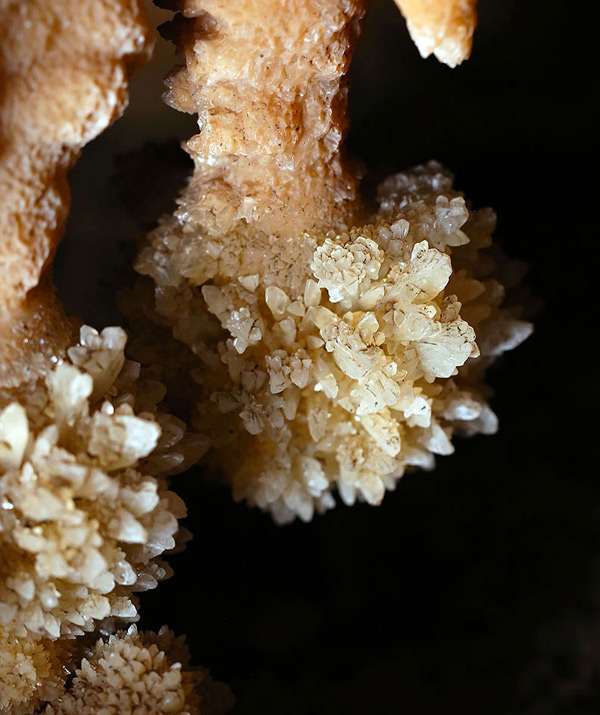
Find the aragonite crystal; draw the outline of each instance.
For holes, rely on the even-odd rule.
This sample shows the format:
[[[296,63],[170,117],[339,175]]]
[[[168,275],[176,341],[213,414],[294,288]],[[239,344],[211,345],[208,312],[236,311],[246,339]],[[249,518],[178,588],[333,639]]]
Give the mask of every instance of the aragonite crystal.
[[[169,82],[168,100],[179,109],[198,112],[200,133],[186,144],[196,166],[173,217],[164,218],[137,259],[136,270],[154,279],[154,319],[190,348],[197,361],[191,369],[195,427],[212,438],[212,460],[230,479],[236,497],[271,511],[278,522],[304,518],[334,506],[334,489],[349,504],[359,498],[376,505],[408,467],[432,468],[435,454],[450,454],[452,435],[495,432],[496,424],[482,380],[484,369],[497,355],[521,342],[532,329],[501,306],[505,292],[496,275],[498,267],[489,250],[495,215],[489,210],[472,213],[446,170],[434,163],[389,178],[380,187],[376,206],[363,205],[357,191],[357,177],[343,153],[342,142],[346,123],[345,78],[364,8],[362,1],[296,2],[293,9],[271,0],[232,4],[224,0],[182,1],[179,42],[187,63]]]

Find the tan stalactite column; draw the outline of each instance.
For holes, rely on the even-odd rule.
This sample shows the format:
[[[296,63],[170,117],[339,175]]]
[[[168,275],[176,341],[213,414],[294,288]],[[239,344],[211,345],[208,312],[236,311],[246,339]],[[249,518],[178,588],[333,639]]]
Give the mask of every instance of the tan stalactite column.
[[[50,274],[50,265],[64,228],[69,206],[67,174],[85,144],[95,137],[121,114],[127,102],[127,72],[147,57],[150,46],[150,34],[138,0],[0,0],[0,334],[0,386],[14,386],[36,371],[36,355],[52,356],[60,351],[71,337],[71,327],[55,297]]]
[[[223,235],[241,222],[268,234],[291,236],[303,231],[346,226],[355,206],[357,176],[340,149],[347,126],[347,89],[345,79],[365,10],[366,0],[296,0],[287,3],[276,0],[183,0],[178,4],[185,21],[180,22],[179,44],[185,55],[185,66],[171,77],[166,101],[179,110],[197,114],[200,133],[186,143],[195,164],[194,176],[182,199],[182,213],[186,213],[209,233]]]

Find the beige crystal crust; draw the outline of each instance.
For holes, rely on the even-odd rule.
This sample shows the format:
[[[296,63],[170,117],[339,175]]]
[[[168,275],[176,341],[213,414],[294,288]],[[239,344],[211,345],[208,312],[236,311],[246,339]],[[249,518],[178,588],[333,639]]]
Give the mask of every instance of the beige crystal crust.
[[[178,215],[202,225],[205,232],[219,234],[233,230],[242,222],[266,233],[289,237],[304,231],[342,229],[355,223],[360,204],[358,189],[359,168],[341,148],[348,124],[346,77],[367,7],[366,0],[298,0],[288,3],[271,0],[233,1],[227,0],[179,0],[177,29],[186,63],[170,77],[165,100],[178,110],[197,114],[200,132],[185,144],[196,168],[182,199]],[[453,66],[468,57],[476,18],[474,0],[404,0],[399,3],[413,37],[424,57],[434,52],[443,61]]]
[[[70,642],[53,642],[47,639],[40,640],[29,637],[16,637],[0,625],[0,714],[5,715],[31,715],[45,702],[57,698],[63,691],[71,659]]]
[[[76,640],[53,640],[13,636],[0,626],[0,714],[5,715],[32,715],[35,711],[56,715],[121,714],[153,715],[170,713],[174,715],[222,715],[232,707],[234,700],[229,687],[214,680],[204,668],[190,666],[188,649],[182,636],[177,637],[165,626],[158,633],[138,631],[134,624],[126,630],[98,638],[84,638]]]
[[[166,390],[124,357],[125,337],[120,329],[82,329],[79,342],[71,348],[72,330],[53,294],[48,268],[67,213],[65,174],[82,145],[118,115],[125,102],[126,70],[144,55],[148,38],[136,2],[125,0],[53,3],[0,1],[0,79],[7,88],[0,131],[6,150],[0,165],[0,190],[8,199],[0,213],[0,327],[7,337],[0,351],[0,677],[7,686],[0,694],[0,712],[31,712],[49,699],[49,713],[221,713],[232,701],[201,669],[189,669],[187,653],[169,631],[139,635],[136,628],[97,640],[75,671],[73,637],[137,618],[135,591],[151,588],[169,573],[160,556],[176,545],[177,518],[186,513],[162,477],[195,461],[213,440],[212,460],[232,481],[235,496],[269,510],[280,523],[332,507],[336,491],[347,504],[361,499],[376,505],[407,468],[433,466],[434,455],[451,453],[453,434],[491,433],[497,428],[482,375],[489,362],[527,337],[531,328],[503,305],[505,264],[489,251],[495,216],[489,211],[472,212],[447,172],[434,163],[391,177],[380,186],[376,207],[364,206],[358,188],[360,173],[342,150],[347,118],[345,77],[365,9],[364,1],[182,0],[179,36],[187,65],[171,78],[167,99],[180,110],[198,113],[200,133],[186,144],[196,168],[175,215],[163,221],[138,259],[137,269],[155,281],[153,318],[185,347],[195,425],[206,437],[186,434],[184,423],[156,409]],[[419,50],[454,66],[468,56],[474,24],[474,2],[399,1]],[[160,353],[146,343],[145,355]],[[180,367],[164,364],[165,375]]]
[[[269,233],[288,236],[307,230],[342,224],[356,207],[356,174],[340,149],[347,125],[347,89],[345,79],[366,6],[365,0],[295,0],[291,3],[256,0],[235,3],[228,0],[184,0],[180,4],[179,41],[185,52],[185,65],[169,79],[166,100],[179,110],[197,114],[200,133],[187,142],[187,149],[195,163],[195,172],[181,202],[180,214],[202,224],[207,232],[223,234],[243,221]]]
[[[149,715],[161,713],[173,715],[221,715],[229,710],[233,703],[232,695],[227,687],[213,680],[207,671],[201,668],[190,668],[188,650],[181,637],[176,638],[170,630],[162,628],[157,635],[151,632],[139,633],[134,625],[127,630],[100,640],[88,651],[76,671],[70,689],[44,711],[50,715],[85,715],[135,713],[139,715]]]

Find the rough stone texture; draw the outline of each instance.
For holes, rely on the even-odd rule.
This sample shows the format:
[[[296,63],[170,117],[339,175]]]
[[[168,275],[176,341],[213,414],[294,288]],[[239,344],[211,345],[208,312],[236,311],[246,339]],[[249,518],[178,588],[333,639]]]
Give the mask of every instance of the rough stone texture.
[[[437,59],[451,67],[455,67],[470,56],[473,35],[477,19],[476,8],[477,0],[395,0],[406,19],[410,34],[422,57],[427,58],[433,53]]]
[[[138,0],[97,0],[93,2],[30,0],[0,0],[0,197],[0,328],[3,338],[0,354],[0,385],[13,385],[35,374],[34,352],[50,357],[66,347],[71,337],[71,328],[54,296],[49,273],[49,266],[63,231],[68,209],[67,173],[83,146],[119,116],[126,104],[127,72],[146,57],[149,47],[149,36]]]
[[[186,0],[180,3],[181,14],[175,23],[186,64],[170,78],[166,100],[180,111],[197,113],[200,133],[186,143],[195,164],[194,177],[181,199],[180,215],[202,224],[204,230],[219,236],[243,222],[270,233],[289,236],[302,231],[343,225],[355,207],[356,172],[349,168],[340,147],[347,125],[347,90],[345,78],[366,6],[365,0],[296,0],[291,3],[256,0],[235,3],[228,0]]]

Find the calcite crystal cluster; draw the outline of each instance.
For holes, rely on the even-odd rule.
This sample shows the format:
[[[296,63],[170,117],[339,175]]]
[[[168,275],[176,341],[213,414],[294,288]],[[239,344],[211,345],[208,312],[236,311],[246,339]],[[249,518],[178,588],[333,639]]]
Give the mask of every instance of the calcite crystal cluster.
[[[103,636],[94,642],[67,640],[51,641],[9,636],[0,627],[0,712],[10,715],[31,715],[37,711],[55,715],[97,715],[101,713],[153,715],[163,714],[186,715],[222,715],[232,707],[233,699],[228,688],[212,679],[204,668],[189,666],[189,652],[182,636],[177,638],[168,628],[162,628],[157,634],[147,631],[140,634],[134,624],[126,630]],[[70,674],[70,686],[65,691],[65,679]]]
[[[180,421],[155,409],[165,391],[157,381],[140,375],[140,365],[124,358],[126,336],[121,328],[107,328],[100,334],[85,325],[80,332],[80,340],[44,377],[24,387],[0,391],[0,475],[0,712],[30,712],[47,700],[54,703],[51,713],[91,712],[134,712],[133,704],[142,704],[145,712],[216,712],[227,702],[217,695],[214,710],[199,706],[201,695],[195,684],[197,677],[206,681],[203,689],[209,693],[212,681],[206,675],[182,674],[180,662],[163,653],[170,635],[152,644],[152,637],[134,633],[98,642],[89,657],[79,638],[87,633],[110,631],[118,622],[130,622],[139,618],[136,593],[153,588],[172,571],[160,557],[178,544],[178,519],[186,515],[183,503],[168,487],[164,474],[185,465],[183,455],[194,462],[206,447],[206,440],[186,433]],[[146,674],[131,683],[128,695],[110,672],[139,675],[137,662],[144,665]],[[67,677],[85,656],[73,682],[65,692]]]
[[[74,636],[93,629],[95,621],[111,617],[132,619],[138,614],[131,593],[153,587],[170,572],[159,556],[174,547],[179,518],[186,516],[182,501],[163,482],[142,472],[141,460],[160,447],[161,427],[151,412],[133,413],[135,381],[139,366],[124,359],[125,335],[121,329],[105,329],[101,335],[85,326],[80,344],[69,349],[69,359],[61,362],[41,381],[29,387],[24,403],[10,402],[0,413],[0,617],[0,621],[21,637],[31,634],[47,637]]]
[[[139,633],[133,624],[128,630],[100,640],[86,652],[80,667],[76,670],[72,686],[68,694],[44,711],[50,715],[96,715],[100,713],[174,713],[184,715],[220,715],[228,710],[234,702],[227,687],[215,682],[203,668],[189,668],[189,652],[181,637],[176,638],[170,630],[162,628],[157,635],[151,632]]]
[[[83,145],[109,124],[126,107],[127,72],[149,55],[151,34],[137,0],[61,0],[57,2],[0,0],[0,314],[0,709],[0,713],[30,715],[50,708],[53,713],[220,713],[228,704],[208,676],[191,673],[184,651],[172,647],[172,636],[130,633],[105,638],[116,629],[139,618],[136,593],[153,587],[171,572],[161,556],[182,540],[177,520],[186,513],[182,501],[168,489],[166,475],[195,461],[208,445],[205,437],[190,435],[182,422],[156,409],[165,388],[124,355],[126,336],[121,328],[107,328],[100,333],[85,325],[77,332],[77,322],[66,317],[51,285],[50,264],[69,210],[66,174]],[[114,673],[134,678],[128,697]]]
[[[334,505],[336,492],[348,505],[359,499],[377,505],[407,468],[432,468],[435,455],[451,453],[453,434],[492,433],[497,427],[482,377],[491,361],[526,338],[531,329],[504,300],[511,265],[491,247],[494,212],[472,210],[445,169],[433,162],[384,180],[374,201],[362,195],[360,166],[342,148],[348,121],[346,76],[366,9],[366,0],[180,0],[172,30],[186,63],[169,79],[167,101],[177,109],[198,114],[200,133],[186,143],[195,168],[174,215],[165,218],[147,240],[135,264],[139,273],[152,278],[130,299],[140,363],[125,357],[126,335],[120,327],[98,331],[66,317],[52,287],[50,265],[69,210],[66,174],[83,147],[125,108],[128,72],[150,54],[150,33],[137,0],[0,1],[0,200],[0,713],[169,713],[217,715],[231,707],[231,695],[201,668],[192,668],[183,641],[164,628],[157,634],[137,632],[138,592],[153,588],[171,572],[162,557],[185,539],[177,523],[186,510],[166,478],[196,462],[205,452],[232,483],[235,497],[270,511],[278,522],[310,518]],[[455,66],[469,55],[475,18],[472,0],[398,0],[419,49]],[[166,390],[185,403],[182,422],[164,409]]]
[[[499,268],[489,251],[496,216],[489,210],[470,212],[462,195],[452,190],[452,176],[434,163],[388,178],[379,188],[379,208],[362,224],[342,232],[303,233],[284,241],[265,236],[262,243],[242,232],[211,238],[170,221],[153,234],[152,251],[144,251],[137,266],[156,280],[156,311],[172,323],[174,335],[199,357],[193,372],[197,394],[195,427],[210,436],[216,462],[230,474],[235,496],[272,512],[277,521],[284,522],[299,516],[305,520],[334,505],[333,488],[348,505],[359,498],[376,505],[408,467],[432,468],[435,454],[451,454],[453,434],[493,433],[498,425],[482,381],[484,369],[501,353],[516,346],[529,335],[531,327],[502,306],[505,290],[498,280]]]
[[[54,641],[50,639],[36,639],[28,637],[19,637],[10,633],[4,626],[0,626],[0,713],[8,715],[30,715],[35,712],[46,702],[56,700],[64,691],[65,680],[72,664],[71,647],[74,641]]]
[[[504,306],[500,270],[489,249],[495,216],[489,209],[474,213],[452,185],[452,176],[435,162],[391,177],[381,184],[375,205],[364,202],[358,190],[359,175],[341,146],[346,124],[346,73],[364,9],[362,1],[299,2],[293,16],[281,4],[265,24],[267,0],[246,6],[216,0],[182,4],[179,41],[187,63],[169,81],[168,101],[181,110],[197,112],[200,133],[186,144],[196,168],[175,212],[152,233],[136,264],[137,271],[154,279],[154,317],[196,356],[189,369],[195,384],[195,427],[211,438],[213,463],[229,477],[235,497],[271,511],[278,522],[310,518],[334,505],[334,489],[348,505],[358,498],[376,505],[408,467],[432,468],[435,454],[451,454],[453,434],[493,433],[497,424],[481,377],[489,361],[526,338],[532,328]]]

